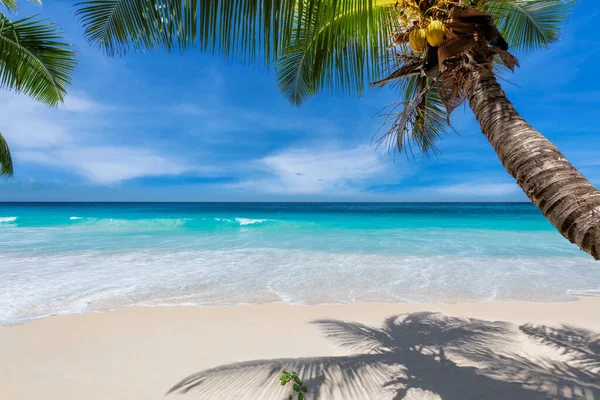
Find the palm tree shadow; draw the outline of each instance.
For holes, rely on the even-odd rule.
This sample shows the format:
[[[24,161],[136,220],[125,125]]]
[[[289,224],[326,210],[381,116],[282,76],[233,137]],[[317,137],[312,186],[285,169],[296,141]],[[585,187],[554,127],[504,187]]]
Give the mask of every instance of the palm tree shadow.
[[[231,364],[199,372],[186,378],[170,389],[168,393],[199,393],[206,399],[284,399],[289,390],[278,385],[277,377],[283,369],[296,370],[310,389],[309,398],[377,399],[428,398],[457,399],[600,399],[600,336],[579,328],[564,326],[557,328],[527,325],[517,327],[509,323],[450,317],[438,313],[422,312],[390,317],[379,328],[358,323],[333,320],[313,321],[328,338],[356,353],[350,356],[260,360]],[[519,337],[535,341],[538,345],[547,346],[562,353],[561,362],[547,357],[522,356],[515,351]]]

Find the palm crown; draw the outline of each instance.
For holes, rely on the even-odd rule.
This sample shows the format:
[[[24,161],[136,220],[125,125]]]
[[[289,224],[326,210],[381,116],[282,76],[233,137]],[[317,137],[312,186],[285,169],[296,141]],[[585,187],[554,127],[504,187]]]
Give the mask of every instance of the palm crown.
[[[557,40],[561,26],[572,4],[571,0],[245,0],[211,2],[196,0],[91,0],[78,3],[78,13],[85,27],[88,39],[111,55],[124,53],[131,49],[145,49],[160,46],[183,49],[194,48],[219,54],[227,58],[236,57],[247,62],[275,66],[280,92],[297,106],[322,89],[360,95],[370,83],[379,86],[392,83],[398,84],[403,93],[401,102],[388,115],[389,131],[380,141],[392,140],[401,150],[411,141],[422,151],[436,151],[435,140],[449,129],[449,115],[465,98],[460,89],[459,58],[470,54],[479,64],[513,69],[518,64],[515,57],[506,52],[508,46],[521,53],[548,45]],[[421,29],[425,32],[418,47],[413,39]],[[430,40],[437,33],[443,39],[436,43]],[[437,57],[441,47],[443,58]]]

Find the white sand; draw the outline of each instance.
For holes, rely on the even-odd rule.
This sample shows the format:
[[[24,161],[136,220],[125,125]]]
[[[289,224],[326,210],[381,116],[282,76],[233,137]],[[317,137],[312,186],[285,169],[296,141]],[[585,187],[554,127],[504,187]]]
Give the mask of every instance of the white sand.
[[[277,376],[282,368],[296,369],[318,398],[371,399],[415,398],[474,399],[569,398],[600,399],[600,299],[587,298],[577,302],[561,303],[504,303],[496,302],[448,305],[404,305],[364,304],[311,306],[273,305],[222,307],[138,307],[103,313],[55,316],[16,326],[0,328],[0,399],[12,400],[125,399],[159,399],[182,379],[204,370],[228,364],[235,364],[195,376],[181,386],[188,396],[207,399],[284,399],[287,392],[278,387]],[[415,313],[408,319],[391,320],[386,329],[382,329],[383,321],[390,316],[424,311],[441,312],[449,316],[475,318],[487,321],[508,321],[496,323]],[[526,334],[518,327],[526,323],[556,327],[565,324],[574,326],[561,331],[529,326]],[[315,324],[310,322],[323,319],[351,322],[356,324],[327,323]],[[546,336],[545,342],[533,339],[534,335]],[[340,347],[340,340],[355,347]]]

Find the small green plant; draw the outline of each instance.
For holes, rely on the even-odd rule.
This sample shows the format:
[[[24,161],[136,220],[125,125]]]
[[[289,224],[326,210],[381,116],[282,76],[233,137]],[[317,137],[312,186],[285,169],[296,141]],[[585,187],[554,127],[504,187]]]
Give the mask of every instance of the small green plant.
[[[284,386],[293,381],[293,391],[295,392],[289,395],[288,399],[292,400],[294,398],[294,394],[297,393],[297,400],[305,400],[306,398],[305,393],[308,393],[308,388],[303,383],[296,372],[294,371],[289,372],[283,369],[280,379],[281,385]]]

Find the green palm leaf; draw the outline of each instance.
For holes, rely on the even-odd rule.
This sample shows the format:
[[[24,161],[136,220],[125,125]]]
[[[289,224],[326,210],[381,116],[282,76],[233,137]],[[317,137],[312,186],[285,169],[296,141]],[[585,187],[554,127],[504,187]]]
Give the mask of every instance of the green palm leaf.
[[[293,31],[304,29],[304,21],[310,21],[323,10],[323,4],[329,5],[332,11],[328,14],[333,18],[351,10],[358,10],[363,15],[370,15],[373,0],[240,0],[218,1],[184,0],[89,0],[76,3],[77,13],[84,25],[86,37],[92,44],[101,47],[108,55],[122,54],[131,49],[140,50],[160,47],[186,49],[191,47],[218,54],[227,58],[233,57],[251,62],[263,62],[268,65],[272,63],[283,47],[284,42],[289,42]],[[359,32],[367,30],[369,21],[362,18],[355,18],[343,27]],[[305,15],[307,19],[297,19],[298,14]]]
[[[294,43],[285,49],[276,66],[278,85],[281,92],[291,103],[299,105],[308,97],[316,93],[314,84],[312,80],[313,74],[314,56],[312,52],[308,51],[300,44]]]
[[[18,7],[18,0],[0,0],[0,5],[4,6],[7,10],[13,11],[17,9]],[[39,5],[43,4],[41,0],[28,0],[29,2],[34,3],[38,5]]]
[[[103,0],[101,1],[86,1],[75,4],[79,8],[77,12],[85,29],[85,34],[89,41],[104,49],[108,54],[125,53],[132,43],[136,49],[146,48],[150,50],[158,46],[165,46],[169,48],[173,47],[173,42],[167,33],[170,25],[177,21],[178,11],[182,3],[189,3],[185,1],[175,1],[115,0]]]
[[[514,48],[521,51],[531,51],[541,47],[547,47],[558,40],[560,31],[574,4],[574,0],[485,0],[480,2],[480,8],[492,16],[498,28],[508,43]]]
[[[11,154],[7,143],[2,134],[0,134],[0,176],[4,175],[11,176],[13,175],[13,167]]]
[[[388,107],[389,111],[385,113],[387,117],[382,128],[389,127],[383,136],[379,139],[378,144],[384,144],[389,147],[396,147],[398,151],[413,154],[413,145],[419,151],[426,154],[438,154],[439,151],[435,144],[442,135],[453,130],[449,122],[449,116],[440,95],[438,84],[433,79],[416,75],[412,75],[397,82],[405,101]],[[400,112],[396,111],[399,107]]]
[[[17,6],[17,0],[0,0],[0,4],[9,10],[16,10]]]
[[[425,154],[430,153],[438,154],[439,151],[435,143],[440,139],[442,135],[452,130],[449,120],[449,116],[436,87],[435,87],[424,95],[422,102],[415,112],[417,113],[417,123],[413,124],[410,134],[410,139],[416,144],[418,149]],[[417,95],[417,93],[413,94],[412,90],[407,90],[405,94],[407,100]],[[421,77],[410,77],[408,86],[417,86],[413,83]],[[431,79],[427,78],[425,83],[427,84]]]
[[[351,94],[361,94],[369,82],[380,77],[391,62],[391,53],[388,49],[394,26],[392,7],[376,7],[370,12],[358,9],[348,11],[340,15],[333,15],[334,10],[330,3],[323,2],[319,11],[310,16],[298,13],[296,26],[304,29],[295,29],[289,41],[282,49],[276,62],[277,76],[280,90],[291,102],[298,105],[309,96],[323,89],[344,92]],[[360,32],[356,30],[358,20],[366,21]]]
[[[11,90],[24,93],[38,101],[54,106],[63,100],[73,70],[75,66],[74,51],[70,49],[70,45],[64,42],[64,36],[57,30],[55,25],[42,20],[36,20],[32,17],[11,22],[4,14],[0,13],[0,88]]]

